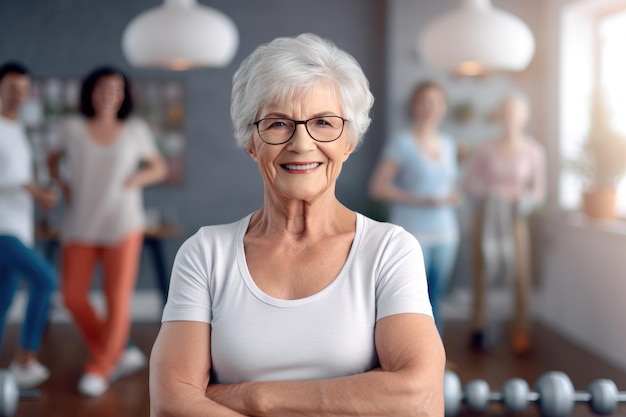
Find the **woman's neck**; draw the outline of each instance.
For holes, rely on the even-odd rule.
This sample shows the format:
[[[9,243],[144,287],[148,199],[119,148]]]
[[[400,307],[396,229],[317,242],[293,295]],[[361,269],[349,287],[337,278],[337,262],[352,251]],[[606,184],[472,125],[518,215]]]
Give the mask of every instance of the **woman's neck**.
[[[319,197],[313,201],[293,200],[286,200],[266,193],[265,203],[261,209],[253,215],[248,232],[249,234],[259,237],[289,237],[294,240],[322,238],[326,236],[344,232],[345,224],[356,217],[354,213],[340,203],[333,194]]]
[[[511,145],[516,146],[523,142],[525,137],[524,132],[518,129],[508,129],[510,130],[505,130],[503,136],[502,134],[501,140],[506,143]]]
[[[432,140],[438,138],[438,125],[431,123],[422,123],[418,121],[414,123],[413,129],[416,137],[420,140]]]
[[[110,125],[115,125],[120,124],[120,120],[118,119],[116,114],[104,113],[106,114],[97,114],[90,118],[89,121],[91,124],[103,126]]]

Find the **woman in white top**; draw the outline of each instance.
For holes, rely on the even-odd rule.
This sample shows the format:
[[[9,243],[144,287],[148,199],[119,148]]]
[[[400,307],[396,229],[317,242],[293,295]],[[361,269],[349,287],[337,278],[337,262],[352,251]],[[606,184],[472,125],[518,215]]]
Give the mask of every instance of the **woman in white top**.
[[[415,238],[398,226],[376,222],[343,206],[335,196],[336,181],[342,167],[361,140],[370,122],[369,113],[373,100],[366,77],[355,59],[329,42],[309,33],[293,38],[279,38],[256,49],[234,74],[231,111],[237,142],[257,164],[265,186],[263,207],[233,224],[203,227],[181,247],[175,262],[163,322],[151,355],[150,386],[152,416],[185,416],[372,415],[443,415],[444,350],[432,316],[420,247]]]
[[[106,391],[127,341],[130,328],[130,303],[136,280],[138,263],[143,240],[144,218],[142,203],[142,188],[160,181],[166,177],[166,166],[156,148],[152,134],[145,122],[137,118],[129,118],[132,108],[131,90],[126,76],[115,68],[103,67],[95,70],[83,80],[81,91],[80,111],[83,117],[72,117],[63,122],[58,133],[58,140],[48,159],[51,175],[63,183],[66,206],[61,233],[62,245],[62,291],[64,300],[88,345],[90,357],[85,367],[85,373],[79,382],[79,392],[96,397]],[[104,270],[103,287],[106,298],[107,315],[101,318],[89,302],[88,295],[93,270],[98,260],[103,263]],[[63,179],[60,174],[59,163],[63,156],[67,159],[68,176]]]

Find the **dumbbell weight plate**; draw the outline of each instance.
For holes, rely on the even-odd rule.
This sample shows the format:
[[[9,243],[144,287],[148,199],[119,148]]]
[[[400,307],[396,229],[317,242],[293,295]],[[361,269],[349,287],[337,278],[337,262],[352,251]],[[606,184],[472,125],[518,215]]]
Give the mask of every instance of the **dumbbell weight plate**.
[[[510,412],[520,412],[524,411],[528,408],[529,400],[529,394],[530,390],[527,382],[520,378],[514,378],[505,382],[502,387],[503,407]]]
[[[462,385],[460,379],[456,373],[446,370],[444,376],[444,387],[445,417],[451,417],[455,416],[459,413],[463,396]]]
[[[18,403],[19,389],[13,375],[8,371],[0,370],[0,417],[12,417],[16,412]]]
[[[539,394],[539,406],[543,417],[567,417],[571,415],[575,404],[575,390],[573,384],[567,375],[561,372],[554,371],[543,374],[537,381],[535,389]]]
[[[611,415],[616,411],[618,402],[618,389],[616,385],[612,380],[606,379],[600,379],[592,382],[588,387],[588,391],[591,395],[590,403],[589,404],[593,412],[600,415]]]
[[[489,404],[490,396],[490,388],[487,382],[483,380],[476,379],[468,382],[465,388],[465,401],[469,409],[475,411],[484,411]]]

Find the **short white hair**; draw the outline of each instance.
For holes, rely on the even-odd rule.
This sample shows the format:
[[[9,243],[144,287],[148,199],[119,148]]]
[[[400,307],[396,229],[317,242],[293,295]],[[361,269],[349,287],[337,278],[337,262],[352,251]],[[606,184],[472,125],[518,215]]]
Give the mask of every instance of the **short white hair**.
[[[297,93],[321,84],[332,83],[339,93],[344,117],[350,121],[346,125],[356,146],[360,143],[371,122],[369,115],[374,99],[369,89],[369,83],[359,64],[351,55],[340,49],[334,43],[307,32],[296,37],[281,37],[260,46],[243,61],[233,77],[233,84],[231,100],[231,116],[237,145],[245,149],[249,146],[253,130],[253,123],[260,112],[269,104],[288,102]]]

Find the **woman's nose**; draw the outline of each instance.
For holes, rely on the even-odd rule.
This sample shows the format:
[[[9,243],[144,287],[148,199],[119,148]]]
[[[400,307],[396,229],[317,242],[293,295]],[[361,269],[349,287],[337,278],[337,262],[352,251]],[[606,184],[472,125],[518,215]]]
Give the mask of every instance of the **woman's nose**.
[[[297,125],[292,138],[289,143],[291,147],[295,150],[308,150],[315,147],[315,140],[311,137],[306,128],[304,124]]]

